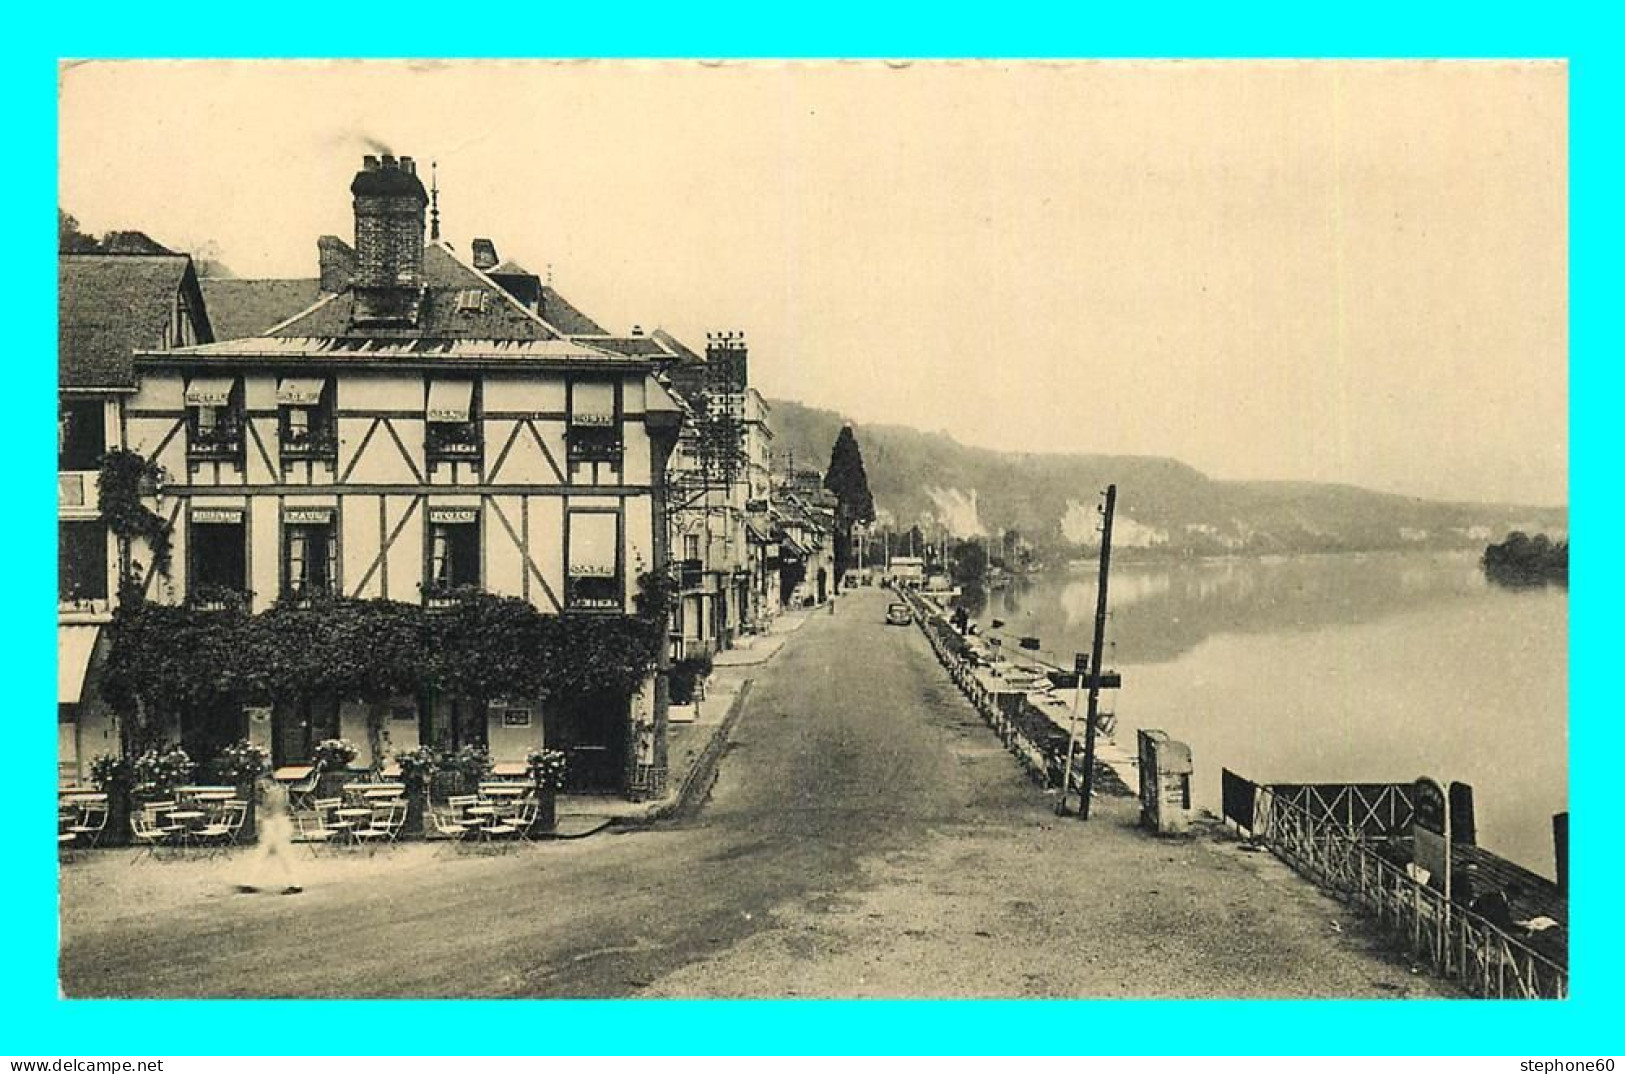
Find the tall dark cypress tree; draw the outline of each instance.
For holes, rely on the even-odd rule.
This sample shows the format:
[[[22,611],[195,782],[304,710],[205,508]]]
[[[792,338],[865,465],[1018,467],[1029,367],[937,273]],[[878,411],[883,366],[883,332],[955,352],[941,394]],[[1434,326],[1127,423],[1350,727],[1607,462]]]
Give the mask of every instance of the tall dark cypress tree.
[[[836,519],[835,582],[837,587],[852,561],[852,529],[854,525],[871,523],[875,517],[874,503],[860,449],[851,426],[846,424],[841,430],[833,446],[830,462],[824,477],[824,486],[837,497]]]

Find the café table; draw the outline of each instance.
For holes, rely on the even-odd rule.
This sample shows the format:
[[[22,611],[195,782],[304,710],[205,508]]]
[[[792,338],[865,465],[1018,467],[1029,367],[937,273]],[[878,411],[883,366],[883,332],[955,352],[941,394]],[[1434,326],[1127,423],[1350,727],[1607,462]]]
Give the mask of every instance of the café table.
[[[331,827],[340,832],[347,840],[353,843],[358,842],[355,834],[358,829],[369,824],[373,816],[372,808],[354,807],[337,809],[334,814],[338,819]]]
[[[183,844],[190,845],[195,832],[195,825],[207,820],[207,814],[200,810],[179,810],[170,811],[166,814],[171,821],[180,825],[177,835]]]

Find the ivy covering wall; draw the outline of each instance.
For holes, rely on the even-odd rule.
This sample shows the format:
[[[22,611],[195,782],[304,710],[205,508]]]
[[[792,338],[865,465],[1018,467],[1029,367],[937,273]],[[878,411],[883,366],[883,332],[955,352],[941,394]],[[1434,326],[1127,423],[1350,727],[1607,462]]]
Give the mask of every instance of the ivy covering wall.
[[[328,696],[378,701],[432,691],[479,701],[503,697],[548,697],[603,690],[631,694],[657,666],[665,642],[672,583],[667,579],[643,576],[633,616],[545,615],[522,599],[470,592],[450,607],[430,609],[397,601],[342,599],[280,604],[254,615],[238,606],[212,610],[138,602],[119,608],[109,629],[111,648],[101,693],[132,729],[125,748],[143,746],[143,720],[158,723],[176,712],[199,712]]]

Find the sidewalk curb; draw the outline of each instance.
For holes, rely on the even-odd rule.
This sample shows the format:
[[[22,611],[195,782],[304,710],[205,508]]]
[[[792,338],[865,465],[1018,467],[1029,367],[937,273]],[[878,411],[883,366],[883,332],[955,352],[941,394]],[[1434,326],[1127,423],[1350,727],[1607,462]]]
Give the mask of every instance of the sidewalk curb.
[[[694,802],[704,792],[695,790],[702,785],[707,791],[715,777],[716,767],[729,737],[743,710],[743,704],[754,681],[750,678],[743,678],[722,719],[711,729],[711,733],[695,762],[681,778],[674,793],[647,805],[646,809],[634,814],[613,816],[607,827],[626,828],[643,827],[678,814]]]
[[[586,838],[599,833],[612,826],[615,822],[614,817],[601,817],[593,816],[593,826],[582,831],[564,834],[558,831],[542,833],[532,838],[536,841],[566,841]],[[586,814],[576,814],[573,816],[591,816]]]
[[[610,821],[613,827],[640,827],[681,814],[701,800],[715,782],[717,767],[734,728],[743,712],[743,707],[754,682],[754,676],[744,676],[723,718],[715,727],[694,763],[679,781],[675,793],[653,804],[641,814],[615,817]],[[760,660],[744,664],[723,665],[718,670],[763,666],[776,658],[794,633],[810,618],[808,614],[784,633],[784,640]]]
[[[639,823],[647,823],[679,815],[704,797],[715,781],[718,766],[732,732],[744,710],[744,705],[755,679],[747,678],[742,681],[728,710],[697,759],[681,782],[675,795],[652,810]]]

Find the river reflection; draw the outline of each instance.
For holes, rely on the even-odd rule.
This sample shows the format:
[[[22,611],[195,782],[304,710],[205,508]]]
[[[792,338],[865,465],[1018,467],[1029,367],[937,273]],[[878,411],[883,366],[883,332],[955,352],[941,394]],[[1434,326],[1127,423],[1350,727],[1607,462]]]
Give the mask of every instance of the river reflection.
[[[1120,741],[1132,746],[1135,727],[1158,727],[1192,744],[1197,762],[1197,803],[1217,811],[1220,767],[1263,781],[1409,780],[1423,774],[1474,784],[1481,843],[1541,873],[1552,874],[1551,814],[1567,808],[1567,590],[1508,590],[1489,585],[1472,556],[1377,554],[1205,562],[1172,566],[1114,565],[1109,591],[1108,662],[1123,671],[1124,686],[1116,700]],[[1003,635],[1040,637],[1046,658],[1061,664],[1090,647],[1096,604],[1094,577],[1062,574],[1023,580],[989,594],[978,620],[1004,619]]]
[[[1268,559],[1215,560],[1170,566],[1114,565],[1109,590],[1109,636],[1121,661],[1173,661],[1217,631],[1252,633],[1298,630],[1363,621],[1444,602],[1481,600],[1489,591],[1475,560],[1463,555],[1417,556],[1375,554]],[[981,620],[1004,619],[1010,632],[1040,635],[1052,651],[1062,654],[1088,649],[1096,608],[1095,576],[1057,574],[1019,579],[987,596],[985,607],[969,609]]]

